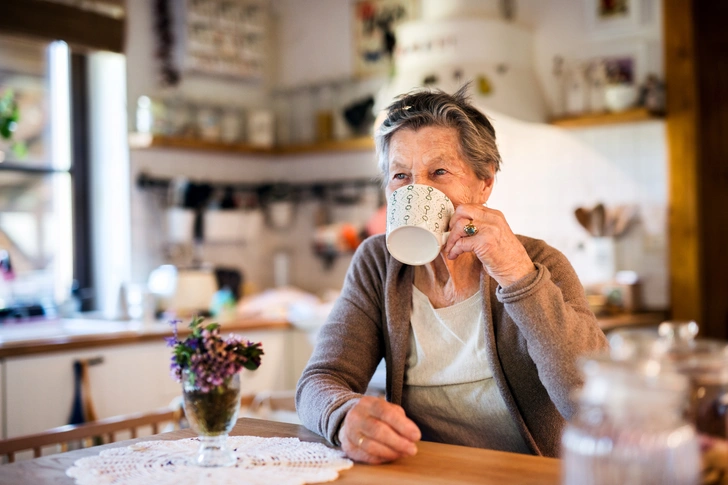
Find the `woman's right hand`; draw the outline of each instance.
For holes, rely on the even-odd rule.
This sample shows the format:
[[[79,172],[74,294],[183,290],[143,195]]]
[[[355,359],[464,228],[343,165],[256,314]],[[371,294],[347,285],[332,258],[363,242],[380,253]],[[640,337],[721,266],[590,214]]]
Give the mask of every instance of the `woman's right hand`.
[[[378,464],[392,461],[401,457],[415,455],[417,451],[416,442],[420,440],[421,434],[416,424],[406,416],[402,407],[388,402],[383,399],[370,396],[364,396],[349,410],[339,431],[338,437],[342,448],[346,455],[355,461],[372,464]]]

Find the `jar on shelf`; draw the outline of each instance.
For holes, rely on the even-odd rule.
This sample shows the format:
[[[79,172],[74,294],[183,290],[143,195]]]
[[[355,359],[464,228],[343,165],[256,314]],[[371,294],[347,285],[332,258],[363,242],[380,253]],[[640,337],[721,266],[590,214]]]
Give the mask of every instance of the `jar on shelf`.
[[[314,104],[313,91],[309,88],[301,88],[293,92],[292,101],[293,116],[292,135],[292,142],[302,144],[311,143],[315,141]]]
[[[289,95],[284,92],[279,92],[274,95],[273,100],[275,123],[275,143],[279,146],[289,145],[291,142],[291,127],[292,121],[291,98]]]
[[[333,139],[333,107],[332,90],[331,86],[324,84],[316,89],[314,92],[316,106],[315,107],[316,140],[321,142]]]
[[[169,118],[168,129],[168,134],[173,136],[188,137],[194,135],[194,113],[192,107],[187,100],[178,95],[167,98],[165,104],[168,120]]]
[[[162,100],[156,97],[143,95],[138,98],[137,103],[135,128],[138,133],[152,134],[157,135],[164,135],[168,134],[168,122],[166,108]]]
[[[686,377],[667,368],[657,359],[636,356],[617,360],[608,354],[582,360],[582,369],[585,379],[584,387],[577,393],[577,412],[567,425],[562,436],[562,485],[601,485],[624,484],[657,485],[693,485],[699,483],[700,465],[699,443],[694,427],[683,416],[688,393],[688,381]]]
[[[221,129],[220,137],[222,142],[229,143],[236,143],[242,138],[243,120],[243,115],[240,109],[236,107],[229,107],[222,110]]]
[[[198,136],[202,139],[206,141],[216,142],[220,140],[222,128],[222,114],[220,109],[216,107],[207,105],[199,105],[196,112],[196,124]]]

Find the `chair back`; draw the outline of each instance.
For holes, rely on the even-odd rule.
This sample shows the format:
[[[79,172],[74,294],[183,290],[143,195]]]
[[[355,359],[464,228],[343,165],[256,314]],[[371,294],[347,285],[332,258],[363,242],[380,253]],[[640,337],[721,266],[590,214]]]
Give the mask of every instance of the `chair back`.
[[[117,416],[82,424],[57,427],[35,434],[16,437],[0,441],[0,458],[7,457],[7,462],[14,463],[16,453],[27,450],[33,450],[33,455],[35,459],[41,456],[43,448],[53,445],[61,445],[61,451],[67,451],[69,442],[80,442],[82,447],[92,446],[116,441],[117,434],[123,432],[129,432],[132,439],[137,437],[138,427],[150,426],[153,434],[160,433],[160,424],[171,423],[175,429],[179,429],[184,413],[180,407],[173,409],[166,407],[148,412]]]

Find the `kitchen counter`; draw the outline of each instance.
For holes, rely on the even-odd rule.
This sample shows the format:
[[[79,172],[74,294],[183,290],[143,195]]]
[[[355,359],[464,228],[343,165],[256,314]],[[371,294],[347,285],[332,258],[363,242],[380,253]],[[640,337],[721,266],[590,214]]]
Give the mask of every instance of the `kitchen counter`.
[[[657,327],[659,324],[668,319],[669,311],[646,311],[644,312],[630,313],[602,316],[597,317],[598,323],[600,327],[604,332],[608,332],[612,330],[633,327]]]
[[[143,342],[160,341],[165,337],[172,335],[172,328],[167,322],[162,321],[146,324],[140,321],[118,321],[88,318],[72,318],[20,323],[0,323],[0,358],[12,357],[104,346],[133,344]],[[618,328],[637,326],[656,326],[666,319],[667,312],[661,311],[647,312],[598,317],[599,326],[606,332]],[[284,319],[262,318],[250,317],[222,324],[222,332],[242,332],[259,330],[291,329],[291,323]],[[186,323],[181,323],[179,329],[181,335],[187,332]]]
[[[0,359],[4,358],[105,346],[134,344],[143,342],[158,341],[173,334],[171,326],[165,320],[146,324],[140,321],[117,321],[83,318],[71,318],[18,323],[0,323]],[[284,319],[246,318],[222,324],[222,332],[241,332],[257,330],[290,329],[292,325]],[[184,335],[188,330],[185,322],[179,325],[180,334]]]

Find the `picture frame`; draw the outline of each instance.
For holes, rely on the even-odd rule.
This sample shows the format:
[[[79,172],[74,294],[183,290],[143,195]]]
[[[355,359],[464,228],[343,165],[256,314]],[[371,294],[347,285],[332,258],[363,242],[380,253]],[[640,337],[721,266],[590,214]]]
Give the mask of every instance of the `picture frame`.
[[[651,70],[648,61],[648,45],[647,41],[629,40],[594,42],[587,45],[582,56],[578,59],[581,63],[586,64],[602,61],[606,64],[610,82],[616,82],[615,76],[621,78],[620,82],[638,86],[642,84]]]
[[[610,39],[635,35],[640,35],[653,30],[656,28],[659,6],[660,1],[654,0],[584,0],[587,30],[590,37],[595,40],[604,39]]]
[[[389,74],[393,68],[394,43],[396,45],[395,30],[396,26],[404,22],[415,19],[419,16],[419,0],[357,0],[353,5],[353,41],[354,75],[358,78]]]

